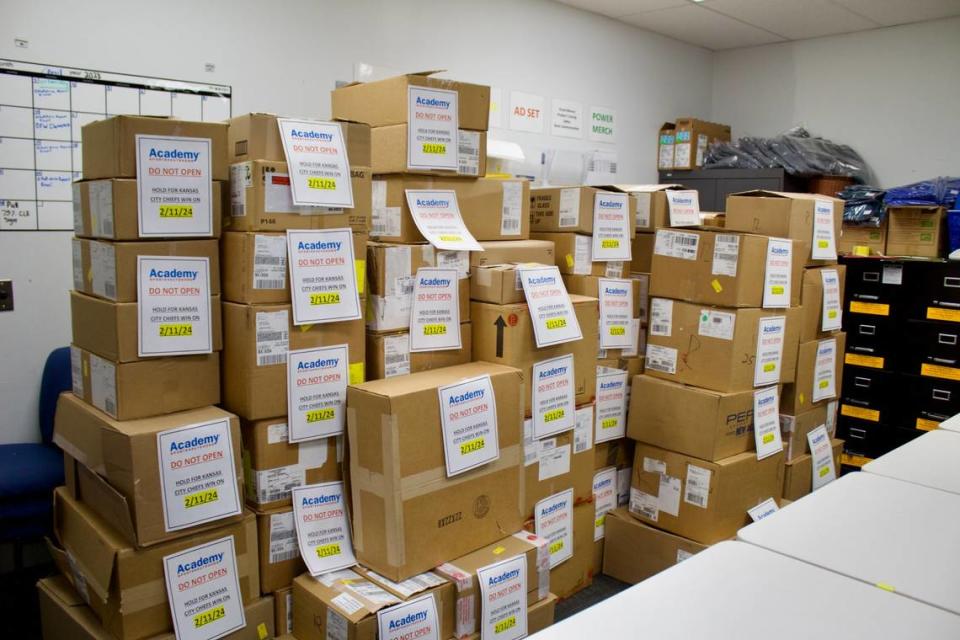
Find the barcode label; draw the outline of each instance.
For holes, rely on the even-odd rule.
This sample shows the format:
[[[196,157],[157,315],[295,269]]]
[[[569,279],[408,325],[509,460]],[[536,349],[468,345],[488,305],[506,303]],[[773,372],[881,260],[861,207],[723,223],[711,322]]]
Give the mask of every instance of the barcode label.
[[[286,261],[284,257],[275,256],[257,255],[254,259],[254,264],[259,265],[285,265]]]
[[[658,498],[634,488],[630,488],[629,510],[632,512],[647,518],[654,522],[658,521],[659,507]]]
[[[405,333],[403,334],[385,336],[383,340],[384,356],[384,377],[387,378],[411,373],[410,372],[409,334]]]
[[[672,375],[676,375],[677,349],[647,343],[646,348],[646,353],[645,368],[652,370],[658,371]]]
[[[256,234],[254,244],[254,263],[252,272],[254,289],[284,289],[287,277],[286,269],[287,259],[286,238],[281,235],[270,235]]]
[[[254,279],[254,289],[283,289],[285,284],[285,280],[279,279]]]
[[[286,363],[287,357],[289,334],[289,318],[287,310],[273,312],[257,312],[256,317],[256,338],[257,366],[266,366]]]
[[[697,260],[699,236],[695,234],[661,229],[657,231],[655,241],[654,253],[658,255],[688,260]]]
[[[712,470],[688,464],[686,480],[686,490],[684,496],[685,502],[689,503],[701,508],[707,508],[710,483]]]
[[[258,504],[265,504],[290,499],[292,488],[303,485],[305,481],[305,469],[298,465],[290,465],[284,467],[255,471],[254,476],[254,487]]]
[[[575,187],[570,189],[562,189],[560,194],[558,212],[558,226],[562,228],[569,227],[575,227],[579,225],[580,190]]]
[[[269,560],[270,564],[291,560],[299,556],[298,544],[292,511],[270,515]]]
[[[500,235],[519,235],[521,230],[521,220],[523,183],[515,181],[503,181],[502,187],[501,227]]]
[[[385,357],[385,365],[393,365],[399,363],[404,363],[409,361],[409,354],[393,354]]]
[[[650,335],[655,336],[670,337],[672,333],[672,321],[673,301],[669,299],[659,298],[652,298],[650,308],[651,321],[650,328]]]
[[[460,130],[458,133],[458,173],[462,175],[479,176],[480,172],[480,133],[478,132]]]
[[[731,234],[716,234],[715,241],[712,266],[712,275],[722,275],[732,277],[736,277],[739,257],[739,236]]]

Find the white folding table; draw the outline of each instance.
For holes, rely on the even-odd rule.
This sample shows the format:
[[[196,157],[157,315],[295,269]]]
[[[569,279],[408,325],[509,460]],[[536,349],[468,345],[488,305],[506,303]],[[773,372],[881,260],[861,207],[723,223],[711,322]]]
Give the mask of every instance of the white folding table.
[[[864,465],[861,471],[888,477],[954,493],[960,495],[960,433],[939,429],[931,431]]]
[[[849,640],[887,638],[960,639],[960,617],[944,611],[755,546],[739,542],[722,542],[628,589],[532,636],[535,640],[599,638],[648,638],[686,640],[697,638],[749,640],[802,640],[831,635]]]
[[[958,415],[953,416],[945,421],[941,422],[939,426],[939,429],[957,432],[960,432],[960,414],[956,414]]]
[[[960,615],[960,495],[868,473],[852,473],[787,506],[775,514],[739,530],[738,539],[880,587]]]

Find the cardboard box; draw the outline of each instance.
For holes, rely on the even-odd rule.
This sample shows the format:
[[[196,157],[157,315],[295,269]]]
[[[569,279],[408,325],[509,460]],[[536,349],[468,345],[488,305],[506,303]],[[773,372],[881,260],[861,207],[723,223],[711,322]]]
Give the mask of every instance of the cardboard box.
[[[285,233],[249,233],[229,231],[223,234],[220,247],[223,270],[223,297],[225,301],[250,304],[289,303],[291,298],[287,265],[287,243]],[[368,236],[364,233],[353,232],[352,236],[357,288],[361,299],[366,298],[366,247]]]
[[[842,309],[844,301],[846,266],[838,264],[822,267],[805,269],[803,274],[801,290],[801,307],[799,340],[801,343],[816,339],[829,337],[833,332],[824,332],[820,330],[822,324],[823,298],[823,282],[821,272],[825,269],[836,270],[840,285],[839,300]]]
[[[278,634],[292,634],[288,637],[293,640],[292,632],[293,630],[293,592],[292,585],[274,592],[275,626],[278,637],[283,637]]]
[[[599,276],[563,275],[563,279],[569,293],[577,295],[590,297],[599,299]],[[639,321],[644,307],[643,301],[646,296],[642,296],[643,284],[650,281],[645,277],[635,278],[628,276],[626,278],[632,290],[632,300],[635,319]],[[611,350],[606,351],[615,353],[622,350]]]
[[[707,548],[708,546],[646,525],[631,516],[626,509],[616,509],[606,514],[604,546],[603,573],[628,584],[636,584],[670,567]]]
[[[816,403],[812,402],[812,394],[816,383],[815,374],[818,345],[822,340],[813,340],[799,345],[796,367],[795,382],[784,385],[780,400],[780,410],[785,414],[795,415],[805,412],[817,405],[824,405],[833,400],[837,400],[840,396],[846,338],[846,332],[840,331],[826,339],[836,339],[834,382],[836,393],[834,397],[821,400]]]
[[[644,443],[636,443],[629,511],[636,519],[660,529],[705,544],[711,544],[733,536],[751,521],[746,511],[766,499],[780,494],[784,475],[784,455],[779,453],[758,461],[755,452],[745,452],[713,462],[674,452]]]
[[[616,278],[628,276],[630,263],[622,261],[592,262],[592,236],[575,233],[531,232],[531,239],[555,242],[555,259],[554,263],[562,274],[599,276]]]
[[[377,611],[408,599],[390,591],[369,576],[349,570],[327,574],[318,579],[304,573],[293,581],[293,633],[297,640],[326,640],[330,638],[342,638],[346,640],[376,640],[378,636]],[[455,587],[452,583],[433,573],[427,575],[440,584],[414,594],[411,598],[431,594],[435,600],[439,638],[449,638],[453,636],[455,627],[454,612]],[[359,605],[359,609],[350,601],[350,609],[346,609],[345,598],[337,598],[344,593]]]
[[[642,327],[641,334],[641,345],[640,354],[642,355],[645,342],[646,326],[649,319],[649,293],[650,275],[646,273],[638,273],[634,272],[628,276],[635,281],[638,288],[639,308],[638,318],[640,319]]]
[[[549,240],[517,240],[485,241],[480,243],[484,250],[480,252],[469,252],[470,264],[471,268],[501,264],[536,263],[551,265],[555,262],[555,247],[553,241]]]
[[[595,198],[597,194],[609,193],[609,190],[583,186],[581,187],[537,187],[530,190],[530,208],[531,230],[538,232],[559,232],[593,234]],[[636,199],[627,197],[628,207],[628,218],[630,222],[629,238],[633,239],[636,229]]]
[[[598,308],[596,299],[571,294],[570,299],[583,336],[581,340],[537,349],[529,308],[525,302],[505,305],[497,305],[480,302],[472,302],[473,334],[473,359],[506,365],[520,369],[522,381],[522,405],[525,415],[529,415],[531,396],[530,378],[533,366],[536,362],[568,354],[574,355],[575,401],[577,405],[591,402],[595,396],[596,376],[596,346],[598,342]]]
[[[671,298],[695,303],[729,307],[759,307],[763,306],[768,243],[769,237],[750,234],[691,229],[675,230],[661,229],[656,232],[656,242],[651,267],[650,295]],[[798,306],[800,302],[804,264],[809,253],[806,243],[797,241],[791,254],[791,269],[790,306]]]
[[[630,379],[644,372],[644,356],[637,356],[639,357],[622,358],[618,361],[618,365],[616,368],[627,371]],[[645,335],[645,328],[641,330],[641,335]]]
[[[679,301],[656,302],[663,298],[651,298],[651,324],[647,339],[645,374],[677,382],[719,391],[733,392],[753,389],[759,325],[761,317],[786,316],[782,350],[780,383],[792,382],[795,376],[799,327],[799,309],[717,308],[711,309],[707,321],[717,317],[732,321],[732,331],[724,331],[721,338],[700,334],[703,306]],[[657,316],[658,305],[672,306],[672,320],[661,325]],[[658,329],[667,335],[655,335]],[[711,323],[710,332],[720,334],[713,330]],[[727,314],[719,317],[711,314]]]
[[[464,638],[479,632],[482,600],[477,570],[507,558],[525,555],[527,571],[527,601],[530,606],[548,597],[550,590],[549,552],[547,548],[547,540],[530,533],[522,531],[443,564],[435,569],[435,573],[446,578],[456,586],[455,610],[456,614],[455,638]]]
[[[628,417],[627,436],[633,439],[709,461],[716,461],[742,452],[755,451],[753,413],[753,390],[730,393],[719,392],[675,383],[644,375],[633,377]]]
[[[607,467],[615,467],[618,469],[626,469],[632,466],[634,458],[634,448],[635,442],[628,438],[623,438],[600,443],[595,443],[594,448],[595,470],[599,470]]]
[[[795,415],[780,413],[780,421],[782,441],[784,445],[785,460],[788,462],[810,452],[807,435],[811,431],[820,426],[826,426],[828,422],[828,403],[815,406],[805,412]]]
[[[455,91],[458,93],[458,126],[463,129],[486,131],[488,127],[490,96],[490,87],[434,77],[435,71],[422,71],[377,81],[351,84],[334,90],[331,94],[331,110],[333,118],[366,123],[373,127],[404,123],[408,122],[408,86]]]
[[[241,519],[212,530],[176,539],[145,549],[136,549],[127,544],[120,532],[112,527],[114,520],[97,515],[85,501],[74,500],[62,487],[54,491],[54,529],[59,546],[48,545],[57,566],[79,592],[87,595],[86,601],[110,635],[121,640],[135,640],[173,631],[170,608],[164,583],[164,557],[227,536],[233,536],[236,553],[236,563],[240,589],[244,603],[248,605],[260,599],[255,518],[248,511]]]
[[[354,208],[297,206],[293,204],[287,163],[282,161],[251,160],[230,165],[230,204],[223,217],[223,225],[225,229],[236,231],[282,231],[290,229],[329,229],[350,227],[357,233],[369,233],[372,214],[372,170],[368,167],[353,164],[350,169]]]
[[[512,240],[524,240],[529,238],[530,226],[529,203],[529,182],[521,179],[504,180],[493,178],[466,179],[458,177],[422,176],[392,174],[378,176],[373,182],[373,215],[371,236],[383,242],[417,243],[426,241],[415,224],[407,203],[405,190],[453,190],[456,194],[457,202],[464,224],[477,241]]]
[[[73,274],[75,291],[117,302],[132,302],[137,300],[138,256],[160,256],[205,257],[209,259],[209,279],[211,295],[220,294],[220,277],[218,243],[216,239],[202,240],[153,241],[129,242],[113,242],[73,238]]]
[[[287,162],[278,124],[276,114],[264,113],[249,113],[231,118],[228,122],[228,160],[229,164],[251,160],[263,160]],[[370,126],[355,122],[339,122],[342,132],[348,158],[350,164],[365,167],[371,167],[371,149]]]
[[[70,291],[73,344],[98,356],[116,363],[131,362],[141,360],[138,354],[138,311],[136,302],[117,303]],[[212,343],[213,352],[221,351],[222,347],[222,337],[220,303],[220,295],[211,296],[210,304]]]
[[[90,180],[105,178],[136,177],[137,161],[136,134],[201,138],[209,138],[211,142],[211,167],[213,180],[227,180],[227,124],[221,123],[198,122],[168,118],[127,115],[119,115],[88,123],[81,128],[83,178]]]
[[[593,501],[594,454],[591,448],[576,453],[573,430],[539,440],[532,439],[531,418],[524,422],[525,438],[524,442],[525,458],[525,513],[528,518],[533,518],[536,502],[570,488],[574,491],[574,504]]]
[[[518,303],[525,303],[526,300],[520,277],[520,265],[514,264],[493,264],[481,267],[471,267],[471,283],[470,300],[500,305]]]
[[[799,499],[812,492],[812,456],[808,453],[800,456],[793,460],[786,463],[782,493],[782,498],[793,501]],[[831,444],[834,460],[834,466],[838,473],[840,469],[840,459],[843,447],[843,440],[832,439]]]
[[[651,233],[658,229],[670,227],[669,206],[666,194],[667,191],[685,190],[684,186],[676,184],[632,185],[621,184],[602,187],[610,190],[628,193],[636,204],[636,233],[644,232]]]
[[[138,215],[137,179],[81,180],[73,184],[74,217],[74,234],[79,237],[103,239],[122,241],[140,239]],[[229,191],[228,183],[214,180],[211,188],[212,233],[211,237],[218,238],[221,233],[224,195]]]
[[[42,579],[37,583],[43,640],[61,640],[66,637],[75,640],[114,640],[114,638],[100,622],[92,610],[64,576],[58,575]],[[245,627],[222,637],[225,640],[261,640],[268,637],[274,637],[274,602],[272,597],[265,597],[253,601],[244,607]],[[150,640],[175,640],[174,633],[165,633],[157,636],[151,636]]]
[[[483,361],[347,387],[347,407],[350,478],[353,514],[354,548],[358,562],[391,579],[402,580],[492,542],[509,532],[518,530],[523,520],[523,496],[521,371]],[[442,442],[438,387],[489,374],[496,401],[499,460],[447,478]]]
[[[461,322],[460,327],[462,349],[421,352],[409,352],[409,330],[392,333],[367,333],[366,344],[367,365],[366,369],[367,379],[376,380],[468,363],[472,361],[472,326],[470,322]]]
[[[117,420],[129,420],[172,413],[220,403],[220,356],[216,353],[202,355],[155,358],[125,363],[114,363],[73,345],[71,351],[73,394]]]
[[[666,122],[662,124],[658,134],[657,157],[657,164],[658,170],[669,170],[674,168],[674,150],[676,134],[676,124],[672,122]]]
[[[399,124],[371,128],[372,152],[372,169],[375,174],[391,174],[398,173],[455,176],[474,177],[483,177],[487,171],[487,133],[483,131],[472,131],[460,129],[458,133],[458,170],[427,170],[408,167],[408,124]]]
[[[731,126],[688,117],[676,118],[673,149],[674,155],[672,169],[677,170],[691,170],[702,166],[708,146],[713,143],[719,141],[729,142],[731,138]]]
[[[259,588],[262,593],[269,594],[290,586],[295,578],[306,570],[300,554],[296,533],[292,507],[288,506],[265,512],[256,512],[259,558],[259,573],[260,579]]]
[[[885,255],[886,249],[888,218],[884,217],[879,228],[866,225],[856,225],[843,223],[841,236],[837,242],[837,250],[839,254],[856,254],[856,247],[865,247],[868,255]]]
[[[831,261],[812,260],[815,201],[830,201],[833,205],[834,235],[835,243],[839,241],[843,211],[843,200],[819,194],[788,193],[763,190],[754,190],[729,195],[726,202],[725,228],[732,231],[740,231],[769,236],[787,238],[806,243],[808,251],[806,265],[823,265]]]
[[[589,586],[593,579],[593,569],[595,505],[591,502],[576,505],[573,509],[573,553],[570,558],[550,570],[550,590],[561,599],[567,598]],[[534,532],[535,524],[533,520],[529,520],[523,525],[526,530]]]
[[[291,489],[296,486],[341,480],[342,443],[337,436],[298,443],[289,443],[286,418],[280,417],[263,420],[241,420],[242,453],[245,476],[246,501],[260,513],[281,507],[288,507],[291,503]]]
[[[222,304],[224,320],[224,349],[222,367],[223,405],[244,418],[254,420],[287,415],[287,385],[286,352],[293,350],[348,344],[349,376],[351,383],[363,381],[365,374],[365,333],[363,320],[294,326],[290,304],[264,305],[244,305],[227,302]],[[266,331],[258,331],[258,325],[270,329]],[[286,325],[285,336],[281,328]]]
[[[644,232],[638,232],[635,237],[632,243],[632,257],[630,265],[630,271],[640,273],[650,273],[652,263],[654,246],[655,234]]]
[[[169,430],[220,420],[228,420],[234,466],[233,476],[223,478],[224,483],[235,482],[237,499],[242,502],[243,480],[238,419],[215,406],[136,420],[116,421],[70,393],[64,393],[59,397],[55,419],[54,443],[78,462],[76,483],[77,497],[104,518],[130,543],[139,546],[147,546],[235,522],[240,516],[232,516],[197,526],[171,531],[166,530],[163,502],[164,496],[160,473],[160,454],[158,450],[158,435]]]
[[[942,257],[944,244],[946,220],[946,210],[942,207],[887,207],[888,224],[885,253],[890,256],[909,256],[935,258]]]

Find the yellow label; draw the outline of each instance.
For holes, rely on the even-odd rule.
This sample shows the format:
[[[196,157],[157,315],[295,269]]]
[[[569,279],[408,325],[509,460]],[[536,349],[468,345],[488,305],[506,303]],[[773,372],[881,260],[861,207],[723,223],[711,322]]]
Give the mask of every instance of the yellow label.
[[[366,261],[362,259],[354,259],[358,295],[363,295],[365,290]]]
[[[161,204],[159,207],[159,218],[193,218],[193,205],[165,205]]]
[[[495,555],[499,555],[506,551],[506,548],[502,546],[498,546],[493,550],[493,554]]]
[[[881,369],[884,367],[884,357],[872,356],[850,353],[846,353],[844,359],[845,364]]]
[[[829,244],[829,242],[825,240],[818,240],[818,248],[828,248]]]
[[[184,507],[187,509],[218,501],[218,493],[216,489],[210,489],[184,496]]]
[[[606,249],[609,248],[614,249],[619,247],[619,240],[615,239],[605,239],[601,241],[601,247]]]
[[[799,401],[800,405],[803,405],[805,402],[805,396],[803,392],[800,392],[799,395]]]
[[[423,326],[423,335],[427,336],[434,335],[443,335],[447,333],[447,329],[445,324],[428,324]]]
[[[549,422],[560,419],[564,417],[565,413],[564,409],[557,409],[546,412],[543,416],[544,422]]]
[[[422,152],[425,154],[437,154],[442,155],[446,153],[446,145],[441,143],[423,143],[422,148]]]
[[[328,292],[324,293],[316,293],[310,295],[310,304],[313,306],[317,306],[333,304],[339,304],[341,300],[339,292]]]
[[[764,372],[771,372],[775,370],[776,368],[776,364],[774,363],[765,363],[762,368]]]
[[[89,369],[89,361],[85,359],[82,362],[83,376],[88,378],[90,374]]]
[[[189,323],[179,323],[175,324],[161,324],[159,327],[159,337],[187,337],[193,335],[192,330],[193,326]]]
[[[771,287],[771,292],[776,295],[779,295],[784,293],[784,287],[782,286],[776,285]]]
[[[313,410],[306,412],[306,422],[309,423],[319,422],[333,419],[335,415],[335,410],[332,408],[325,408],[323,409]]]
[[[564,545],[563,540],[559,540],[549,545],[549,553],[552,555],[558,552],[563,549]]]
[[[601,428],[604,429],[616,427],[618,424],[618,418],[608,418],[601,421]]]
[[[221,605],[213,609],[199,613],[193,616],[192,620],[195,628],[200,628],[206,625],[214,622],[225,617],[225,607]]]
[[[562,328],[567,326],[566,318],[554,318],[546,320],[546,328],[549,330]]]
[[[876,587],[877,587],[885,591],[891,592],[895,592],[895,588],[891,585],[886,583],[878,583],[880,582],[876,583]]]
[[[575,264],[574,257],[570,254],[566,254],[565,259],[568,268],[573,268]]]
[[[890,310],[889,304],[864,302],[851,300],[849,310],[854,313],[882,316],[889,316]]]
[[[818,473],[819,477],[823,477],[827,475],[828,474],[830,470],[828,466],[824,466],[826,467],[821,468]]]
[[[713,289],[716,293],[720,293],[724,290],[718,279],[713,279],[710,284]]]
[[[269,636],[269,632],[265,623],[260,623],[257,627],[258,640],[266,640]]]
[[[605,525],[605,515],[603,515],[601,516],[595,520],[595,528],[599,528]]]
[[[844,465],[856,467],[861,467],[871,461],[871,459],[864,456],[842,453],[841,456],[841,461]]]
[[[439,236],[439,240],[450,242],[458,242],[462,241],[462,237],[460,235],[450,234],[443,234]]]
[[[495,634],[498,634],[508,630],[516,626],[517,622],[515,616],[512,616],[500,621],[495,624]]]
[[[319,190],[336,190],[336,180],[331,178],[309,177],[308,176],[307,183],[308,188]]]
[[[610,335],[619,336],[626,335],[625,327],[621,326],[610,326]]]
[[[768,433],[770,434],[765,434],[762,439],[762,444],[767,444],[771,443],[774,439],[774,434],[772,433]]]
[[[926,419],[921,418],[917,418],[915,424],[916,428],[920,430],[929,431],[934,430],[938,428],[940,423],[937,421]]]
[[[945,309],[934,307],[928,307],[927,309],[926,318],[932,320],[938,320],[956,322],[960,322],[960,310],[949,309]]]
[[[837,316],[837,311],[835,310],[828,310],[827,314],[829,319],[835,319]]]
[[[869,246],[860,245],[856,245],[853,249],[853,255],[861,257],[868,257],[870,254],[870,250]]]
[[[461,455],[466,455],[470,453],[482,450],[485,445],[485,441],[483,437],[480,437],[461,444],[460,449]]]
[[[319,558],[324,558],[341,554],[340,543],[331,543],[317,547],[316,552]]]
[[[365,362],[359,362],[349,364],[349,384],[354,385],[363,383],[365,380]]]
[[[941,365],[925,364],[927,363],[921,365],[921,375],[924,376],[960,381],[960,369]]]
[[[829,385],[829,381],[827,380],[821,380],[818,385],[818,388],[822,389],[826,389]]]
[[[841,404],[841,415],[862,419],[874,422],[879,422],[880,416],[880,412],[877,410],[854,406],[846,404]]]

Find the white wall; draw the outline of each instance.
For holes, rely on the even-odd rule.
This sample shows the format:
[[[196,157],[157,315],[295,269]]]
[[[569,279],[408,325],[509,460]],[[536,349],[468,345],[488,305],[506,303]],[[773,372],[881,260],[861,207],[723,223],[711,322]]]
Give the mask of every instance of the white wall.
[[[233,85],[235,114],[265,110],[287,115],[328,116],[329,94],[336,80],[352,80],[354,64],[361,62],[401,70],[448,69],[451,77],[534,93],[616,108],[621,127],[616,147],[624,180],[646,182],[655,180],[655,139],[660,123],[676,115],[710,115],[712,57],[710,52],[546,0],[430,1],[333,1],[169,0],[161,5],[125,0],[18,2],[4,1],[0,23],[0,57],[58,65]],[[42,361],[51,348],[70,342],[68,292],[71,284],[69,233],[0,233],[0,277],[14,279],[16,311],[0,314],[0,405],[4,410],[0,443],[36,440],[36,398]],[[537,146],[569,147],[576,144],[555,138],[497,131],[495,136]],[[14,48],[13,38],[29,39],[29,49]],[[204,73],[205,62],[216,63],[216,74]]]
[[[853,146],[864,158],[881,186],[894,186],[934,176],[960,173],[960,72],[960,18],[830,37],[721,52],[715,55],[712,119],[731,124],[736,138],[745,135],[774,135],[798,123],[806,126],[811,133]]]

